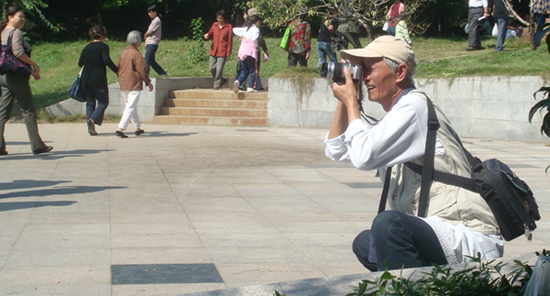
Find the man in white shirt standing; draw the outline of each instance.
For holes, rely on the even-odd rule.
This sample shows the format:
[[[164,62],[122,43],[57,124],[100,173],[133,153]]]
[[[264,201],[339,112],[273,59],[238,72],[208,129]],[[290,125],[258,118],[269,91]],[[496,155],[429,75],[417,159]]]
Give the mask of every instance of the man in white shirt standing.
[[[482,49],[481,44],[479,28],[480,20],[481,17],[487,18],[489,17],[488,6],[488,0],[469,0],[468,25],[468,46],[465,50],[470,51],[478,50]]]
[[[416,65],[411,47],[401,39],[386,35],[376,39],[364,49],[341,50],[342,59],[350,59],[352,65],[358,64],[364,67],[364,80],[369,100],[380,104],[387,113],[378,123],[371,125],[361,120],[357,92],[359,85],[354,84],[348,69],[344,70],[346,84],[333,83],[333,94],[338,101],[334,117],[325,141],[327,157],[336,161],[349,161],[360,170],[378,170],[383,181],[389,167],[394,167],[390,177],[388,200],[391,210],[380,213],[374,220],[371,229],[359,234],[353,244],[353,250],[362,264],[371,271],[383,270],[385,260],[389,269],[429,266],[433,263],[442,264],[464,263],[470,260],[469,256],[476,257],[479,252],[485,260],[501,257],[503,253],[503,243],[497,223],[487,204],[479,194],[437,182],[432,182],[426,218],[417,217],[421,177],[403,164],[409,161],[422,165],[426,142],[428,115],[425,93],[415,89],[412,77]],[[436,106],[436,113],[441,126],[437,132],[434,167],[438,171],[469,177],[470,167],[462,147],[455,137],[450,122]]]

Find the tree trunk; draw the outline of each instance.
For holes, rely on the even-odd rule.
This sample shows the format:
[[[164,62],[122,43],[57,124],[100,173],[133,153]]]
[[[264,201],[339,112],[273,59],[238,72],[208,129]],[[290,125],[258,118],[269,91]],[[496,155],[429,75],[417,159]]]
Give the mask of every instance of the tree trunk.
[[[369,43],[375,40],[375,33],[374,28],[371,22],[369,21],[365,21],[361,18],[358,18],[359,23],[366,29],[367,35],[369,39]]]

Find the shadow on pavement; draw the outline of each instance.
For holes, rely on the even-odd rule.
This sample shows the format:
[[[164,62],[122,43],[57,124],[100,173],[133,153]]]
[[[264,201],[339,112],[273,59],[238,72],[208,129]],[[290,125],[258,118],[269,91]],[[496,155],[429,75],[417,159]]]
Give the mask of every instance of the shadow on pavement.
[[[5,194],[0,194],[0,199],[22,197],[37,197],[55,195],[59,195],[80,194],[96,192],[112,189],[123,189],[128,188],[121,186],[69,186],[69,187],[46,189],[42,189],[25,191],[10,192]]]
[[[54,186],[58,184],[65,183],[69,183],[72,181],[58,181],[38,180],[15,180],[11,182],[3,182],[5,183],[0,182],[0,190],[11,190],[25,188],[34,188],[39,187]]]
[[[73,204],[77,202],[73,201],[61,201],[39,202],[34,202],[30,201],[32,202],[14,202],[0,203],[0,212],[7,211],[24,209],[29,208],[41,207],[50,206],[68,206]]]
[[[54,145],[54,149],[50,152],[38,155],[34,155],[30,152],[28,153],[14,154],[10,154],[2,157],[1,159],[4,160],[16,159],[17,160],[35,159],[37,158],[45,160],[56,160],[61,159],[67,157],[79,157],[84,155],[95,154],[102,152],[114,151],[111,149],[80,149],[74,150],[56,151]]]

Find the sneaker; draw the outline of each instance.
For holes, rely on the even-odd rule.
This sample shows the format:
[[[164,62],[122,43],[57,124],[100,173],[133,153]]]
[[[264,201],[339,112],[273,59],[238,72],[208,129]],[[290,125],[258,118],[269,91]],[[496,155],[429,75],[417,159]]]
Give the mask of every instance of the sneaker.
[[[115,133],[115,135],[121,138],[128,138],[128,136],[123,133],[125,132],[121,131],[118,131],[118,129]]]
[[[235,80],[233,86],[233,91],[236,93],[240,92],[239,91],[239,81],[237,80]]]
[[[145,132],[143,129],[138,129],[135,131],[135,135],[138,136],[139,136]]]
[[[256,92],[258,91],[252,88],[247,88],[247,92]]]

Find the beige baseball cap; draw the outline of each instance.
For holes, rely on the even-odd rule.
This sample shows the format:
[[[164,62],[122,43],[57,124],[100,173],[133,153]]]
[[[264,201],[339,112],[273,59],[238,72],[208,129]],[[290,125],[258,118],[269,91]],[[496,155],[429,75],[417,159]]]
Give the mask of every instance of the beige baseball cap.
[[[389,35],[384,35],[376,39],[364,48],[359,49],[341,50],[341,58],[350,60],[353,64],[362,63],[363,58],[388,58],[399,64],[405,64],[411,74],[414,73],[416,65],[414,52],[410,46],[403,40]]]
[[[258,11],[254,8],[250,8],[247,12],[248,16],[250,17],[254,15],[259,15]]]

